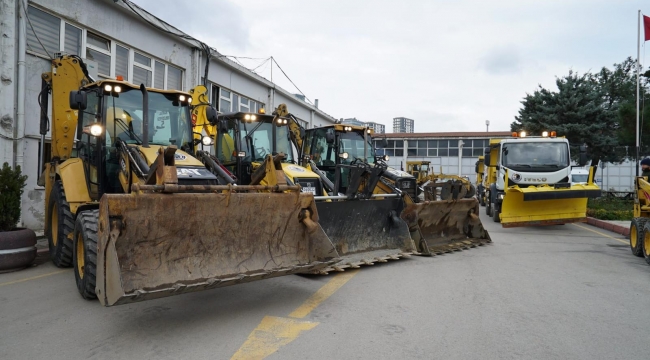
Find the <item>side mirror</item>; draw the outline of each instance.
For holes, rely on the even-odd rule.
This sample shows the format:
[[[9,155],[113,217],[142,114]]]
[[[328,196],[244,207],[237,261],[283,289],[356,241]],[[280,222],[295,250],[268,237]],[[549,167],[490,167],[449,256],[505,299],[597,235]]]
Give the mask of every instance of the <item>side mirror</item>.
[[[484,155],[489,155],[491,151],[490,152],[490,147],[485,147],[484,150]]]
[[[215,125],[217,121],[218,115],[217,111],[214,107],[210,106],[209,105],[206,109],[206,117],[209,123],[213,125]]]
[[[70,99],[69,104],[71,109],[76,110],[85,110],[87,107],[87,95],[85,92],[81,91],[71,91],[70,94]]]
[[[578,160],[579,166],[585,166],[588,160],[587,161],[587,156],[586,151],[587,153],[587,148],[585,145],[581,145],[579,148],[579,162]]]
[[[383,148],[387,148],[388,146],[388,142],[386,138],[382,138],[381,143],[380,141],[380,146]]]
[[[227,120],[220,120],[222,121],[218,121],[218,130],[220,134],[224,134],[228,133]]]
[[[332,132],[327,132],[326,135],[326,140],[328,144],[334,144],[335,140],[335,134]]]

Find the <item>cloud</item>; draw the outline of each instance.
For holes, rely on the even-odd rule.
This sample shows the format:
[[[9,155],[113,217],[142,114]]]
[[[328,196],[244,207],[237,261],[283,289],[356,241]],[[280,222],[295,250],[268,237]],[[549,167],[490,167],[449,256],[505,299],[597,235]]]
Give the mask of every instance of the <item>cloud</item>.
[[[227,0],[195,0],[190,3],[179,1],[136,0],[135,3],[149,12],[194,37],[218,49],[223,47],[239,52],[243,52],[247,50],[250,44],[250,29],[251,25],[249,19],[245,16],[241,7]]]
[[[521,58],[515,46],[510,45],[510,46],[497,47],[492,49],[485,55],[481,59],[478,66],[490,74],[497,75],[511,75],[520,72],[522,67]]]

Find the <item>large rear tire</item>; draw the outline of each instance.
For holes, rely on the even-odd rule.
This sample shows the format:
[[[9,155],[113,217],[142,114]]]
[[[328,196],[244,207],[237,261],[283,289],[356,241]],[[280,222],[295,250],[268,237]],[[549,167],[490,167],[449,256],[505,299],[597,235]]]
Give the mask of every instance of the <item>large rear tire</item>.
[[[492,203],[491,208],[492,206],[492,213],[493,221],[497,223],[501,222],[500,221],[500,211],[498,211],[498,206],[497,208],[496,204]]]
[[[492,216],[492,205],[486,193],[486,215],[491,216]]]
[[[645,226],[648,220],[649,219],[643,218],[633,218],[630,225],[630,247],[633,255],[640,257],[644,256],[643,253],[643,245],[645,229]]]
[[[74,231],[74,217],[66,200],[64,189],[61,181],[59,180],[54,183],[49,199],[48,209],[49,208],[48,230],[47,234],[50,257],[56,267],[70,267],[72,264],[72,241],[67,237]]]
[[[650,222],[645,221],[644,225],[643,238],[638,238],[643,240],[641,241],[642,244],[642,255],[645,259],[646,263],[650,265]]]
[[[88,300],[92,300],[97,298],[95,289],[96,285],[97,243],[97,238],[99,210],[89,210],[78,213],[74,231],[74,254],[73,258],[75,278],[78,290],[83,298]]]

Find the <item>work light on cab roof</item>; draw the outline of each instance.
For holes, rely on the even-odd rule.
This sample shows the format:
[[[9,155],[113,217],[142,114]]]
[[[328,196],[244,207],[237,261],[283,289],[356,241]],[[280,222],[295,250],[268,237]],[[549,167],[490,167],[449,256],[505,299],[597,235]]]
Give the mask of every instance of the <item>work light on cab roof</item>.
[[[512,132],[512,137],[519,138],[524,138],[531,135],[527,133],[528,132],[521,130],[523,131],[517,132]],[[554,138],[557,136],[556,131],[544,131],[541,133],[541,137],[548,138],[546,137]],[[538,136],[534,136],[533,134],[533,137],[540,137]]]

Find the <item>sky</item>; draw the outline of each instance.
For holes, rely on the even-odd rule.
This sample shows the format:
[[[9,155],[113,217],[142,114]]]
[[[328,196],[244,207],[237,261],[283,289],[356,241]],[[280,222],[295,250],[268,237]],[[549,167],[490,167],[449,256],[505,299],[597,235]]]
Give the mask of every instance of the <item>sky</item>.
[[[637,42],[637,10],[650,14],[650,3],[641,1],[569,0],[558,1],[508,0],[430,0],[426,1],[294,0],[195,0],[190,3],[164,0],[133,0],[136,4],[172,25],[215,48],[222,54],[253,58],[240,60],[247,68],[255,68],[271,55],[302,92],[311,100],[319,99],[319,108],[336,118],[352,118],[385,124],[390,133],[394,116],[415,119],[415,132],[486,131],[485,121],[490,120],[489,131],[508,131],[520,108],[523,97],[540,86],[555,89],[555,80],[572,70],[579,73],[594,71],[621,62],[629,56],[636,58]],[[288,91],[299,92],[273,65],[273,81]],[[271,79],[271,67],[269,62],[255,70],[262,76]],[[645,49],[641,47],[642,63]]]

